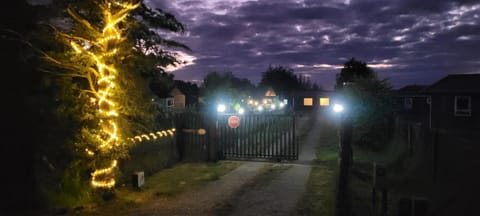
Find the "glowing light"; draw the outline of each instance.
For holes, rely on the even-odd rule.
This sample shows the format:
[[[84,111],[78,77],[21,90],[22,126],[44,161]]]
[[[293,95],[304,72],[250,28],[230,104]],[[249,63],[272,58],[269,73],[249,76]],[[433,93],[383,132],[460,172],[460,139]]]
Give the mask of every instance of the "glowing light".
[[[162,137],[173,136],[176,130],[174,128],[170,129],[161,131],[152,132],[135,136],[134,135],[134,140],[133,138],[129,138],[127,139],[133,142],[133,143],[145,141],[150,141],[151,139],[156,140]]]
[[[114,186],[115,184],[115,180],[112,176],[113,169],[117,166],[117,160],[113,160],[111,166],[107,168],[102,169],[98,169],[94,171],[91,175],[92,175],[92,179],[91,182],[94,187],[110,188]],[[96,179],[100,176],[101,176],[105,177],[102,179],[106,179],[105,178],[108,180],[98,180]]]
[[[95,153],[86,148],[85,150],[89,156],[93,156],[94,154]]]
[[[263,111],[263,107],[262,106],[258,106],[257,109],[259,111]]]
[[[320,106],[329,106],[330,103],[329,98],[320,98]]]
[[[304,106],[313,106],[313,98],[304,98]]]
[[[334,112],[339,113],[339,112],[343,112],[344,108],[343,105],[339,104],[335,104],[333,107]]]
[[[222,113],[223,112],[227,111],[226,110],[226,106],[223,104],[221,104],[217,106],[217,111]]]
[[[72,40],[70,44],[75,53],[91,59],[95,63],[95,67],[89,69],[89,74],[92,78],[92,80],[96,80],[96,85],[91,84],[91,89],[94,95],[90,100],[97,108],[99,119],[100,130],[96,136],[99,140],[99,144],[97,145],[98,151],[93,151],[85,148],[86,155],[92,156],[97,152],[99,157],[109,155],[109,152],[113,147],[118,146],[122,143],[118,133],[117,118],[119,114],[117,111],[117,104],[115,100],[114,102],[116,77],[118,72],[112,63],[119,53],[118,46],[123,40],[122,31],[118,24],[124,20],[128,15],[130,11],[140,6],[140,3],[132,3],[121,1],[113,1],[113,5],[107,1],[102,1],[101,6],[103,14],[103,21],[104,25],[100,34],[96,40],[85,44],[85,42]],[[115,187],[115,176],[113,171],[117,165],[117,160],[113,159],[110,166],[106,168],[97,168],[91,174],[91,183],[93,187],[107,188]],[[128,139],[142,141],[142,136],[136,136],[133,138]],[[69,13],[75,20],[79,20],[71,10]],[[87,22],[88,26],[94,26]],[[148,136],[143,138],[147,140]],[[84,20],[79,22],[85,22]]]
[[[276,109],[276,105],[274,104],[272,104],[271,107],[272,110]]]
[[[244,114],[245,110],[242,108],[241,107],[238,111],[238,114]]]

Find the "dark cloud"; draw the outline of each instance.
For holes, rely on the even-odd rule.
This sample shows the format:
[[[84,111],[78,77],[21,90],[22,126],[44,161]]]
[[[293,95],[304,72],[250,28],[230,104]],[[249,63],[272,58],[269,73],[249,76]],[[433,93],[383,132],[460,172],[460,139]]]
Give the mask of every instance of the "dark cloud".
[[[480,2],[473,0],[333,0],[321,1],[309,0],[261,1],[249,0],[150,0],[149,4],[171,12],[186,25],[188,31],[186,35],[175,35],[171,37],[189,45],[193,51],[190,55],[196,56],[195,64],[185,67],[174,72],[177,78],[188,80],[201,80],[209,71],[231,71],[238,76],[248,78],[255,82],[259,81],[261,74],[270,64],[292,67],[296,73],[312,74],[310,79],[327,88],[332,88],[335,75],[339,70],[337,66],[341,65],[349,58],[354,57],[371,64],[381,77],[389,78],[396,87],[412,83],[429,84],[447,74],[455,73],[479,72],[480,56],[476,54],[480,47]]]

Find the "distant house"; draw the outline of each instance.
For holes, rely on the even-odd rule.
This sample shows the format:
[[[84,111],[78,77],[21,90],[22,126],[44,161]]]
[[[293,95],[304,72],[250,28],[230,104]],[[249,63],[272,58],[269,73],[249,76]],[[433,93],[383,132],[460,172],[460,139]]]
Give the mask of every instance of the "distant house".
[[[269,87],[265,93],[265,95],[263,96],[268,97],[275,97],[277,96],[274,90],[272,89],[274,88]]]
[[[278,98],[277,94],[276,93],[273,88],[269,87],[265,92],[262,98],[262,103],[267,104],[271,104],[275,102]]]
[[[158,96],[159,98],[157,102],[158,107],[164,111],[169,112],[181,112],[185,110],[185,94],[182,93],[177,87],[173,87],[167,94],[159,95]]]
[[[321,90],[323,91],[301,91],[297,92],[294,94],[293,103],[294,109],[299,110],[303,110],[316,109],[319,107],[326,107],[330,105],[331,101],[332,93],[325,91]]]
[[[429,100],[430,96],[423,91],[429,86],[421,85],[409,85],[396,90],[394,93],[396,97],[397,113],[405,119],[409,121],[417,122],[421,122],[428,126],[429,122]]]
[[[423,92],[430,95],[430,116],[431,114],[430,128],[442,130],[458,130],[466,132],[479,131],[480,129],[480,74],[453,74],[445,77],[436,82],[424,90]]]

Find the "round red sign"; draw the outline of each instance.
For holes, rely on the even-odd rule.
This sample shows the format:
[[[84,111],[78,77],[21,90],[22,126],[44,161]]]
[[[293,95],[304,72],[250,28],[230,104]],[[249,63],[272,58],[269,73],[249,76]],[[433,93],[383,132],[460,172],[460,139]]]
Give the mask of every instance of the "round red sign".
[[[230,116],[228,119],[228,123],[229,127],[234,129],[237,128],[240,124],[240,118],[237,116]]]

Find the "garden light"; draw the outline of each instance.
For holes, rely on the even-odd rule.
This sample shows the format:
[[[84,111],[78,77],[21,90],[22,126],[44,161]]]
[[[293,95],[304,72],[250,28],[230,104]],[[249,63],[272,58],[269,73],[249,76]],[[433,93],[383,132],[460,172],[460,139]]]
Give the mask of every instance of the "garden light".
[[[334,112],[338,113],[343,112],[344,108],[343,105],[339,104],[334,104],[333,109]]]
[[[218,112],[222,113],[226,111],[226,106],[223,104],[219,104],[217,107],[217,112]]]

